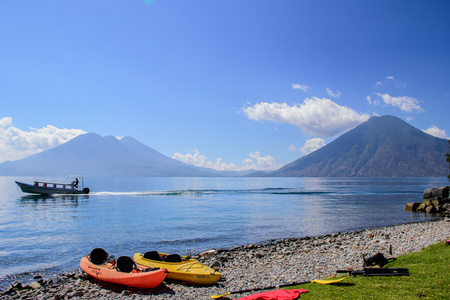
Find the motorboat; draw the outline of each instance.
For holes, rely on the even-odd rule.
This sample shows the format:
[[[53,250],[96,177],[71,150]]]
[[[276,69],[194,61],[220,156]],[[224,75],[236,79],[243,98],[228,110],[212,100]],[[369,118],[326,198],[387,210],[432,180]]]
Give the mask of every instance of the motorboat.
[[[21,188],[22,192],[27,193],[44,195],[61,194],[89,194],[90,189],[84,186],[84,180],[82,176],[70,176],[62,183],[58,182],[38,181],[39,180],[34,181],[34,184],[29,184],[17,181],[15,181],[17,185]]]

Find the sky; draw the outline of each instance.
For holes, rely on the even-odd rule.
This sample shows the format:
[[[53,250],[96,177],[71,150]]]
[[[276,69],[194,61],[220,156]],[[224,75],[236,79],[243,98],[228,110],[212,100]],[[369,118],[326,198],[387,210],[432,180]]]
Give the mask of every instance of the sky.
[[[130,136],[167,156],[192,164],[223,170],[276,169],[322,147],[373,116],[393,115],[432,135],[449,139],[450,132],[450,1],[380,0],[282,0],[152,0],[52,0],[0,0],[0,162],[20,159],[59,145],[81,134],[90,132],[119,137]]]

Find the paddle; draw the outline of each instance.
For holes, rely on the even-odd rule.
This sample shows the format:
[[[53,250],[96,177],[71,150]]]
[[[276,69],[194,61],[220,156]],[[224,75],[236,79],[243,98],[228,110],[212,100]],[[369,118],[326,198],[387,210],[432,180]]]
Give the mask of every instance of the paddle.
[[[212,249],[207,251],[197,254],[196,256],[187,255],[181,257],[183,258],[186,259],[194,258],[194,259],[204,255],[212,254],[216,253],[216,250]]]
[[[338,279],[330,280],[316,280],[300,282],[294,282],[292,283],[273,286],[266,287],[262,288],[256,288],[243,290],[227,292],[227,293],[220,295],[214,295],[210,296],[211,298],[216,299],[226,296],[226,295],[243,293],[257,291],[271,289],[290,286],[294,286],[303,284],[312,283],[327,284],[331,284],[339,282],[352,276],[346,276],[348,277],[343,277]]]

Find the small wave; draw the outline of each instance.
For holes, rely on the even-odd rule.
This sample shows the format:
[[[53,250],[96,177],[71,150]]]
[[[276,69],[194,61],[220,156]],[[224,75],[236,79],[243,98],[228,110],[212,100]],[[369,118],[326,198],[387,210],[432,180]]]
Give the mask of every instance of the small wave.
[[[330,194],[330,192],[324,191],[307,191],[298,189],[290,188],[264,188],[266,189],[256,190],[250,190],[255,193],[272,194],[278,194],[283,195],[281,194],[292,195],[305,195],[326,194]]]

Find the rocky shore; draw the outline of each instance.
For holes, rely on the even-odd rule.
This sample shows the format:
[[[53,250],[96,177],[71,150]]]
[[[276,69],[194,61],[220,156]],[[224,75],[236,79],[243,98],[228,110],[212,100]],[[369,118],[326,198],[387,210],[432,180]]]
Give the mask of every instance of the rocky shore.
[[[413,223],[341,233],[326,236],[297,238],[275,241],[267,244],[242,246],[227,250],[218,250],[216,254],[198,258],[205,264],[219,267],[223,277],[216,285],[209,287],[199,287],[167,282],[152,290],[142,290],[106,284],[91,278],[79,270],[50,279],[36,278],[36,281],[27,286],[15,281],[9,288],[0,292],[0,299],[137,299],[178,299],[189,300],[210,299],[211,295],[224,293],[230,291],[312,280],[334,274],[337,269],[361,268],[363,264],[361,254],[371,255],[381,251],[386,257],[396,257],[408,252],[416,252],[427,246],[450,238],[450,218],[441,220]],[[233,294],[235,299],[249,294]]]

